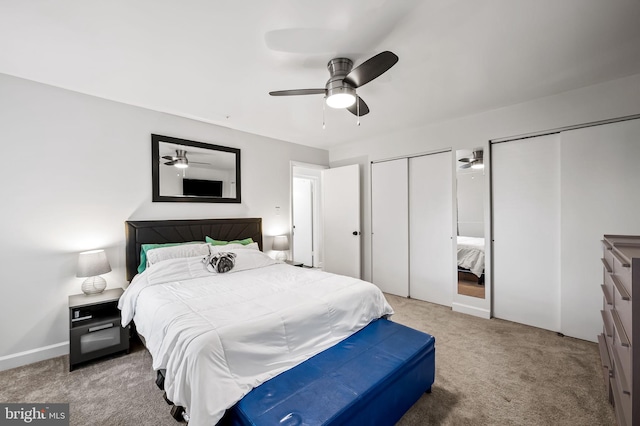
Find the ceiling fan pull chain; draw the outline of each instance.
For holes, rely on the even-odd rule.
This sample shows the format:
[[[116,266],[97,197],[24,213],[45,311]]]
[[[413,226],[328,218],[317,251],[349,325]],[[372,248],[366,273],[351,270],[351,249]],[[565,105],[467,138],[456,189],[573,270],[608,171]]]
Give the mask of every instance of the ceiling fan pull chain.
[[[325,101],[326,97],[324,98],[323,99],[323,103],[322,101],[323,107],[323,118],[322,127],[324,131],[325,129],[325,106],[326,102]]]

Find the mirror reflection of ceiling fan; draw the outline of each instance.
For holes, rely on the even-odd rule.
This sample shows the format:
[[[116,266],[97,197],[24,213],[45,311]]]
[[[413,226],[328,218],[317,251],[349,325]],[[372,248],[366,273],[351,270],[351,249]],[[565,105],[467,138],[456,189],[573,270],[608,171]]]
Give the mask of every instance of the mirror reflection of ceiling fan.
[[[480,169],[484,168],[483,157],[483,150],[474,150],[470,157],[459,158],[461,159],[457,160],[465,164],[460,165],[460,169],[468,169],[466,168]]]
[[[189,167],[189,164],[199,164],[210,165],[210,163],[198,162],[192,162],[190,163],[186,156],[187,152],[186,150],[182,150],[176,149],[176,156],[163,156],[162,159],[169,160],[163,164],[167,165],[172,166],[183,169]]]

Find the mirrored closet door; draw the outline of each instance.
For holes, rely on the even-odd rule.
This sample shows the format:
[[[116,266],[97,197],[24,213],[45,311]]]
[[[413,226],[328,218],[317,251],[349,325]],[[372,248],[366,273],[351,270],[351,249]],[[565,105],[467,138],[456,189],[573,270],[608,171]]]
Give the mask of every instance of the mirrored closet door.
[[[485,223],[484,219],[485,178],[486,174],[482,148],[464,150],[456,150],[456,238],[454,242],[456,246],[456,285],[458,294],[483,299],[485,298],[485,264],[486,260],[485,251]]]

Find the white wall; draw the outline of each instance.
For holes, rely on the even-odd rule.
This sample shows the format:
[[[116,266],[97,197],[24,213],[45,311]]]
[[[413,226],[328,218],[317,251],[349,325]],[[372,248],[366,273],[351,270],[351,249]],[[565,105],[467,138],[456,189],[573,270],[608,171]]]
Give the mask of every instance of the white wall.
[[[124,221],[129,220],[245,217],[262,217],[266,251],[272,245],[270,236],[288,233],[290,218],[289,214],[290,160],[328,165],[328,152],[126,105],[0,74],[0,139],[2,159],[0,242],[0,369],[68,352],[68,325],[67,296],[80,292],[81,278],[74,278],[78,252],[96,248],[105,248],[113,271],[105,276],[109,287],[124,286]],[[153,203],[151,179],[151,133],[240,148],[242,157],[242,204],[173,203]]]
[[[369,140],[361,140],[330,149],[330,164],[346,164],[350,158],[365,156],[371,161],[432,151],[448,148],[457,149],[471,149],[482,146],[488,152],[488,140],[577,124],[640,113],[640,74],[631,76],[568,92],[453,120],[432,124],[401,129],[392,134],[381,135]],[[487,286],[485,300],[454,294],[454,303],[461,311],[490,313],[491,287]],[[370,200],[364,206],[363,239],[364,279],[371,280],[371,245]],[[489,180],[487,179],[485,195],[485,219],[489,218]],[[370,169],[365,172],[364,188],[370,188]],[[363,119],[362,126],[366,126],[366,119],[378,119],[372,113]],[[485,234],[489,235],[489,221],[485,220]],[[485,158],[485,167],[490,167],[490,158]],[[486,269],[490,275],[490,264]]]

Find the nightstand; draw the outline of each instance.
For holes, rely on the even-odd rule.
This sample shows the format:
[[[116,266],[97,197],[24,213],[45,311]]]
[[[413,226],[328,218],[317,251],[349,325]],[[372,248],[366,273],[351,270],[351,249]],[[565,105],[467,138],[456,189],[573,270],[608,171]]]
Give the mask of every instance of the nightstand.
[[[119,288],[106,290],[102,293],[91,295],[79,294],[69,296],[69,315],[70,345],[69,366],[70,372],[79,364],[93,359],[123,351],[129,352],[129,326],[121,328],[121,312],[117,307],[118,301],[124,290]]]
[[[297,262],[290,260],[285,260],[285,264],[286,263],[293,266],[299,267],[303,267],[305,265],[301,262]]]

